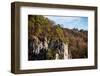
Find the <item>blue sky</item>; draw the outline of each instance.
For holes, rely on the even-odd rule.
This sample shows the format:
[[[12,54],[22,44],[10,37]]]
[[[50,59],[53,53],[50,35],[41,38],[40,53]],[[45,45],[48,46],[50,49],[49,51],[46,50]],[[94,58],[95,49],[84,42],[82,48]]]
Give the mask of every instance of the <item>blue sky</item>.
[[[88,17],[83,17],[69,16],[64,17],[66,16],[44,16],[50,19],[51,20],[52,20],[57,24],[61,24],[62,26],[62,27],[66,28],[70,28],[70,29],[74,28],[78,28],[80,30],[81,29],[88,30]]]

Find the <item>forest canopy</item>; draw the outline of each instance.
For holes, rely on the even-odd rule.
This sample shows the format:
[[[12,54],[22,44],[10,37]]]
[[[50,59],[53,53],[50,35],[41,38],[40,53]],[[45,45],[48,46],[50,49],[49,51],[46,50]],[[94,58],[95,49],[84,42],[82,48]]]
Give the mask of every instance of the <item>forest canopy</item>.
[[[52,38],[56,40],[60,40],[65,43],[68,41],[67,38],[64,33],[63,29],[60,24],[54,24],[56,23],[51,20],[43,16],[39,15],[38,16],[36,15],[29,15],[28,19],[29,17],[28,21],[29,20],[28,26],[29,24],[28,28],[29,32],[29,37],[32,35],[34,35],[38,37],[42,36],[47,37],[48,41],[49,40]]]

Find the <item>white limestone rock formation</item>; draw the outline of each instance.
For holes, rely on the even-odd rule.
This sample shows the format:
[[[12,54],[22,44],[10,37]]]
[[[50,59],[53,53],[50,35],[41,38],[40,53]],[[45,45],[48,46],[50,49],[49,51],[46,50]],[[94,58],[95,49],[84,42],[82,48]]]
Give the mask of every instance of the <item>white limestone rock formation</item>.
[[[68,50],[68,44],[67,43],[62,45],[64,45],[64,59],[70,59],[70,56]]]

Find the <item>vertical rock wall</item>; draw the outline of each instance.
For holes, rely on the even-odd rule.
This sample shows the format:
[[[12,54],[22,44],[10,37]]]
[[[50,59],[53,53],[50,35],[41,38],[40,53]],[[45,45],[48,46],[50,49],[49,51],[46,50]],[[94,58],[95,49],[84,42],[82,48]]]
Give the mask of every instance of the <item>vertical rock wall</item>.
[[[68,47],[68,46],[67,42],[65,45],[64,43],[64,59],[69,59]]]

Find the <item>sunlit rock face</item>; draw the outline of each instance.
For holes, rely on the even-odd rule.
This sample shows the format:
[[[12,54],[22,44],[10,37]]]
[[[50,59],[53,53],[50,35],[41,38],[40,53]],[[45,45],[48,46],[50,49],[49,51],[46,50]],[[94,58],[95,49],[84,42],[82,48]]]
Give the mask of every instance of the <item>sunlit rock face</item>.
[[[68,50],[68,44],[63,44],[64,46],[64,59],[69,59],[70,58]]]
[[[57,59],[55,60],[60,59],[69,59],[70,57],[68,50],[68,46],[67,42],[66,44],[59,40],[53,40],[53,39],[49,41],[48,41],[46,37],[43,38],[45,39],[39,39],[38,37],[34,36],[33,35],[32,39],[29,39],[28,42],[29,47],[28,45],[29,53],[29,60],[48,60]]]
[[[56,58],[54,59],[58,60],[59,59],[59,55],[60,54],[56,53]]]

